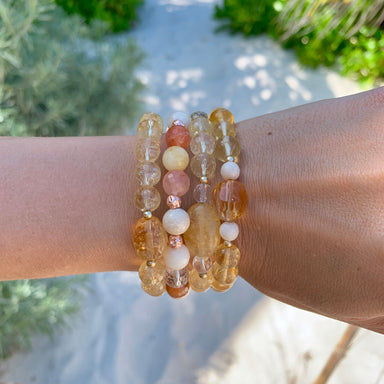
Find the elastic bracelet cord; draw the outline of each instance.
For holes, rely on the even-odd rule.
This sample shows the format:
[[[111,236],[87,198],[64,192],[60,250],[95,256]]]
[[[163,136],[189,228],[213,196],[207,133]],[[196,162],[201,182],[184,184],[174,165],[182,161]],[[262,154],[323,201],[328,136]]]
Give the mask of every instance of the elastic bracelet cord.
[[[188,214],[181,206],[181,197],[185,195],[188,191],[190,186],[190,180],[188,175],[183,171],[189,166],[189,155],[187,151],[190,141],[190,134],[187,128],[189,118],[183,112],[176,112],[169,117],[167,125],[167,131],[165,137],[168,148],[164,152],[162,159],[163,165],[168,171],[163,178],[163,188],[167,196],[167,205],[169,209],[165,213],[162,220],[164,228],[168,233],[168,245],[164,253],[164,260],[166,267],[165,282],[166,280],[166,289],[169,295],[176,299],[185,297],[189,292],[189,271],[188,266],[190,258],[190,253],[183,240],[183,235],[190,226],[190,219]]]
[[[237,163],[239,161],[240,149],[240,145],[236,138],[236,133],[233,115],[231,112],[223,108],[217,108],[210,113],[209,117],[216,140],[215,149],[215,155],[217,159],[223,163],[220,172],[224,180],[215,186],[212,197],[213,203],[221,220],[224,221],[220,226],[220,234],[223,240],[224,240],[216,250],[214,254],[213,276],[212,289],[218,292],[224,292],[231,288],[235,281],[238,275],[238,266],[240,259],[240,252],[237,246],[232,242],[238,237],[239,231],[239,226],[233,221],[241,217],[245,210],[248,202],[247,192],[243,184],[237,180],[240,175],[240,169]]]
[[[165,266],[160,262],[167,245],[167,234],[160,220],[151,213],[159,207],[161,198],[159,192],[154,186],[160,181],[161,173],[159,166],[155,163],[160,154],[160,142],[163,131],[163,123],[161,117],[154,113],[146,113],[142,117],[137,128],[136,158],[138,162],[135,172],[136,179],[139,185],[134,197],[134,204],[143,214],[143,218],[139,219],[134,228],[133,235],[133,242],[135,250],[140,257],[145,260],[141,265],[139,269],[139,275],[142,287],[145,292],[152,296],[160,296],[166,291],[165,276]]]

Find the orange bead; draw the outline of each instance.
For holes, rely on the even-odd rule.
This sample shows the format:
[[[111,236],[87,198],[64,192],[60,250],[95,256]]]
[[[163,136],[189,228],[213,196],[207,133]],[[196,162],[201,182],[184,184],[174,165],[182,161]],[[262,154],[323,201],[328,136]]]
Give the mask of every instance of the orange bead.
[[[168,129],[165,136],[167,145],[168,147],[175,146],[179,146],[184,148],[185,149],[187,148],[189,144],[191,139],[190,134],[188,130],[185,126],[179,125],[174,125]]]
[[[234,118],[232,113],[228,110],[224,108],[216,108],[211,112],[209,116],[209,120],[213,123],[217,123],[224,122],[234,123]]]
[[[168,293],[172,298],[179,299],[186,297],[188,294],[190,289],[189,282],[187,284],[183,286],[178,288],[174,288],[167,285],[166,284],[166,289]]]
[[[226,221],[232,221],[240,217],[244,212],[246,208],[248,202],[248,198],[246,190],[243,184],[236,180],[226,180],[216,185],[212,197],[213,203],[216,207],[216,208],[221,220]]]

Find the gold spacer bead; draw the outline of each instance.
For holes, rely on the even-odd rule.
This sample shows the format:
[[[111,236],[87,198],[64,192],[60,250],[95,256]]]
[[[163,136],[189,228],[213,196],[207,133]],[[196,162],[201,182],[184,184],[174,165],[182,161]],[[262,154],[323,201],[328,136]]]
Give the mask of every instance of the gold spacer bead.
[[[208,275],[207,273],[199,273],[199,277],[203,279],[206,279]]]
[[[146,262],[147,266],[152,268],[156,266],[156,262],[152,260],[150,260]]]
[[[201,178],[200,176],[200,183],[205,184],[209,183],[208,182],[208,178],[206,176],[202,176]]]
[[[144,211],[143,213],[143,217],[146,219],[148,219],[152,218],[152,214],[151,211]]]
[[[228,248],[232,247],[232,242],[230,241],[224,241],[224,243],[225,247],[229,247]]]

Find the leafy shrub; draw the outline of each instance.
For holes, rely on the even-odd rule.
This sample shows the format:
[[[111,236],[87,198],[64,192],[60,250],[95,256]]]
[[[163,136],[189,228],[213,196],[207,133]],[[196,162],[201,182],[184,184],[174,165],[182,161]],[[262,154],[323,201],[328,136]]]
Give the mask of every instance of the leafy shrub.
[[[7,358],[12,352],[29,348],[31,343],[31,337],[35,334],[41,333],[51,336],[57,327],[69,326],[68,321],[69,317],[77,312],[79,308],[83,297],[85,277],[81,276],[69,278],[62,278],[35,280],[24,280],[0,282],[0,358]]]
[[[222,28],[248,35],[256,35],[264,32],[280,40],[284,47],[294,49],[301,63],[315,68],[320,65],[331,66],[335,65],[340,72],[370,86],[384,81],[384,31],[383,27],[384,13],[384,4],[381,0],[367,1],[362,0],[351,2],[327,0],[323,1],[297,0],[248,0],[244,2],[239,0],[224,0],[222,6],[216,6],[215,17],[224,19]],[[249,15],[247,20],[245,14]]]
[[[89,27],[85,25],[78,16],[69,17],[51,0],[3,0],[0,11],[0,135],[25,136],[55,136],[102,135],[122,132],[140,113],[140,92],[144,86],[134,77],[134,71],[142,59],[143,55],[132,41],[112,44],[105,39],[91,39],[99,36],[105,25],[101,22]]]
[[[144,2],[141,0],[100,0],[96,1],[82,0],[55,0],[57,4],[61,6],[68,14],[78,14],[84,17],[85,21],[89,23],[94,19],[99,19],[108,22],[110,28],[113,32],[117,32],[125,30],[133,26],[137,17],[136,12],[136,8]]]

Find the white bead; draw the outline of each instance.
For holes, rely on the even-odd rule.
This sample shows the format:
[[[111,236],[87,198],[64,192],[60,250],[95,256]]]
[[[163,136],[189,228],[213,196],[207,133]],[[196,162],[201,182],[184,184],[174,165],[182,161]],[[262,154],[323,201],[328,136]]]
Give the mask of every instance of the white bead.
[[[177,112],[173,112],[168,118],[167,123],[167,128],[171,127],[174,121],[178,120],[182,121],[185,125],[187,127],[189,123],[189,118],[187,114],[183,112],[179,111],[175,111]]]
[[[180,270],[187,266],[189,262],[190,256],[190,254],[188,248],[184,245],[180,246],[182,247],[177,248],[167,247],[163,255],[164,261],[167,267],[170,268],[174,270]]]
[[[232,161],[228,161],[223,164],[221,168],[221,176],[226,180],[230,179],[231,180],[235,180],[239,177],[240,173],[240,168],[237,163],[236,163]]]
[[[163,217],[162,221],[164,229],[170,234],[175,235],[180,235],[184,233],[188,228],[190,224],[190,219],[188,213],[184,209],[180,208],[172,209],[166,211]]]
[[[239,228],[237,224],[233,222],[225,222],[220,225],[220,229],[219,229],[221,237],[225,240],[228,241],[232,241],[236,239],[238,237],[239,233]]]

